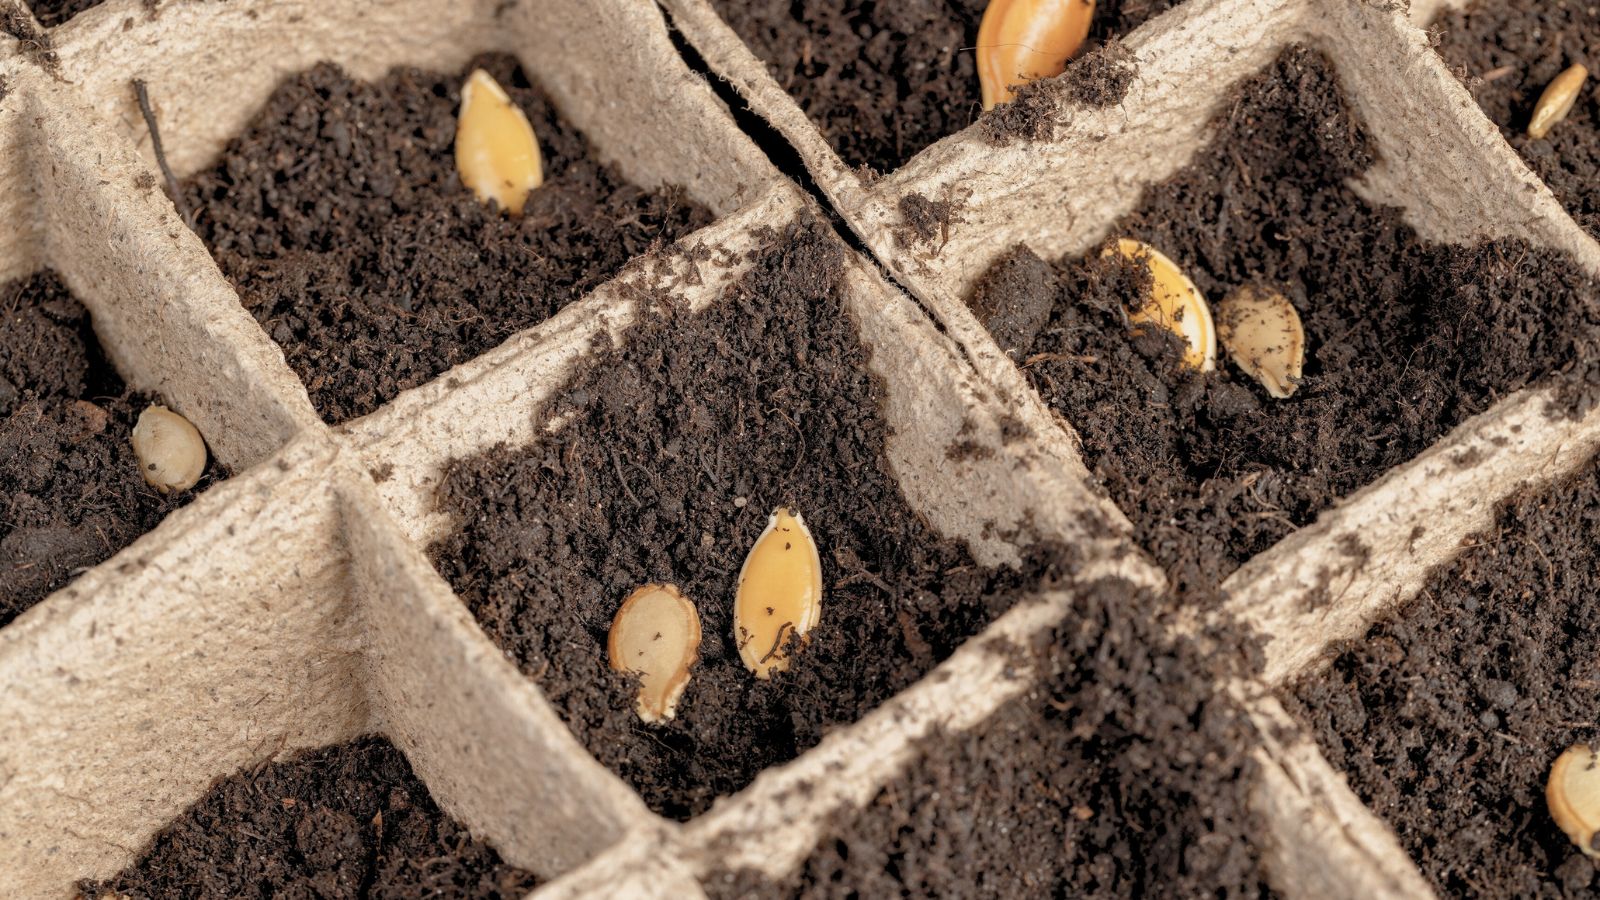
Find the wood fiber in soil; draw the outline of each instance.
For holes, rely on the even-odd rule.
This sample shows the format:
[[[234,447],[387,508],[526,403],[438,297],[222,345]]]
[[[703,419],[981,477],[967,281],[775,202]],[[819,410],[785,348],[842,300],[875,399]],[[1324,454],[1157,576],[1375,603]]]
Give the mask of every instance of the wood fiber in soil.
[[[1542,139],[1529,138],[1526,129],[1537,101],[1550,80],[1572,64],[1583,64],[1593,73],[1600,72],[1600,7],[1590,0],[1493,0],[1441,15],[1429,28],[1440,35],[1437,51],[1463,80],[1487,116],[1500,128],[1502,134],[1586,230],[1600,235],[1600,93],[1600,82],[1591,76],[1567,118]]]
[[[61,24],[79,13],[101,4],[105,0],[32,0],[29,4],[34,15],[43,26],[50,27]]]
[[[1568,745],[1600,738],[1594,700],[1600,677],[1600,532],[1600,470],[1592,460],[1581,472],[1557,485],[1521,492],[1498,510],[1493,527],[1466,540],[1463,555],[1431,574],[1421,593],[1359,638],[1335,647],[1332,665],[1292,688],[1290,709],[1313,730],[1332,764],[1345,772],[1357,795],[1388,822],[1442,896],[1509,897],[1594,896],[1596,865],[1571,844],[1550,818],[1543,793],[1550,766]]]
[[[712,5],[797,102],[846,164],[882,173],[891,172],[932,143],[973,123],[982,111],[974,47],[987,0],[911,0],[893,3],[853,0],[712,0]],[[1179,0],[1100,0],[1086,47],[1102,43],[1177,4]],[[1117,102],[1119,91],[1101,102]]]
[[[720,897],[1184,897],[1257,896],[1264,893],[1258,855],[1260,826],[1247,806],[1247,787],[1255,781],[1248,750],[1259,742],[1235,706],[1212,693],[1218,666],[1259,657],[1200,651],[1192,644],[1171,642],[1162,605],[1115,579],[1078,589],[1075,605],[1050,642],[1029,651],[1042,674],[1040,682],[969,732],[935,736],[924,743],[908,769],[878,791],[863,808],[836,817],[794,875],[775,884],[750,871],[715,872],[705,880],[709,895]]]
[[[493,638],[535,679],[589,752],[641,792],[651,809],[679,820],[701,813],[718,797],[744,788],[763,768],[789,760],[818,742],[829,728],[853,721],[913,682],[1014,602],[1025,574],[976,565],[963,544],[939,538],[906,504],[885,456],[884,388],[866,368],[868,355],[841,300],[844,248],[825,226],[802,222],[768,234],[752,270],[711,309],[691,315],[657,296],[622,348],[606,350],[544,414],[567,423],[533,448],[497,450],[452,464],[440,492],[441,504],[462,526],[431,549],[439,567]],[[791,670],[766,682],[753,678],[740,660],[732,633],[731,601],[745,556],[779,504],[801,512],[820,547],[825,588],[821,620]],[[698,608],[703,627],[702,655],[673,721],[649,728],[636,719],[631,680],[608,670],[607,632],[623,598],[647,582],[675,582]],[[1030,573],[1049,560],[1029,560]]]
[[[158,524],[172,510],[183,505],[212,481],[210,473],[192,490],[165,497],[145,483],[130,442],[137,416],[156,399],[127,389],[103,355],[92,330],[88,312],[52,273],[42,273],[0,287],[0,627],[65,584],[81,571],[104,561]]]
[[[155,837],[138,862],[111,880],[79,886],[89,898],[112,892],[132,900],[179,898],[296,897],[409,900],[416,897],[487,900],[520,898],[537,884],[532,874],[504,863],[490,846],[476,839],[438,808],[424,784],[414,775],[405,757],[384,738],[368,737],[346,744],[312,751],[220,779],[208,793]]]
[[[332,424],[369,413],[398,394],[476,356],[546,318],[607,280],[629,260],[710,222],[710,213],[673,188],[647,192],[596,161],[584,137],[572,128],[508,56],[481,57],[454,76],[399,68],[377,83],[353,81],[332,64],[321,64],[286,81],[216,166],[191,178],[181,191],[199,232],[249,310],[284,351],[323,417]],[[530,196],[522,218],[507,217],[481,204],[459,181],[452,152],[461,81],[476,66],[488,69],[530,118],[543,154],[547,182]]]
[[[1569,402],[1551,414],[1578,413],[1592,400],[1600,303],[1595,285],[1566,257],[1509,240],[1468,247],[1427,244],[1402,222],[1399,211],[1366,205],[1344,183],[1372,163],[1372,152],[1325,59],[1303,48],[1292,48],[1267,70],[1243,83],[1216,126],[1216,137],[1188,168],[1146,192],[1141,206],[1109,231],[1146,241],[1178,262],[1214,305],[1233,288],[1254,282],[1279,287],[1299,311],[1308,337],[1303,382],[1292,399],[1274,400],[1219,350],[1215,373],[1180,369],[1181,345],[1159,328],[1134,338],[1122,312],[1145,295],[1150,277],[1143,267],[1101,257],[1098,249],[1050,266],[1020,246],[983,276],[970,303],[1002,347],[1019,360],[1033,385],[1078,430],[1086,461],[1181,591],[1204,598],[1238,565],[1314,519],[1321,510],[1427,448],[1460,422],[1546,374],[1563,369]]]

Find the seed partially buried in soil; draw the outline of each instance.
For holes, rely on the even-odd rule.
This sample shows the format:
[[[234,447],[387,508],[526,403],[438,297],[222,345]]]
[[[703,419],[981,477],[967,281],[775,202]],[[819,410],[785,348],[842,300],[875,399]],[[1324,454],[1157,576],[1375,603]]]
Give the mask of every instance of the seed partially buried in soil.
[[[162,493],[183,491],[193,487],[203,474],[207,461],[207,452],[204,441],[196,428],[186,418],[157,403],[142,412],[131,434],[131,441],[142,475],[148,483]]]
[[[1119,255],[1132,262],[1145,264],[1153,277],[1152,294],[1141,308],[1128,310],[1129,321],[1135,326],[1135,334],[1142,333],[1138,326],[1150,323],[1171,331],[1185,341],[1184,365],[1202,372],[1214,370],[1216,351],[1216,332],[1209,306],[1199,290],[1173,261],[1149,245],[1132,239],[1120,239],[1104,251],[1105,256]]]
[[[991,0],[982,18],[977,39],[976,54],[983,109],[1013,100],[1015,86],[1063,72],[1067,61],[1077,53],[1087,36],[1095,8],[1095,0]]]
[[[475,69],[464,83],[455,144],[455,158],[461,180],[483,203],[496,202],[500,209],[514,215],[521,215],[529,193],[543,184],[542,160],[536,137],[527,117],[497,82],[484,69]]]
[[[627,597],[614,618],[608,638],[609,663],[612,670],[637,674],[639,681],[636,711],[641,720],[651,724],[674,718],[677,704],[690,681],[690,670],[698,660],[702,632],[697,610],[673,584],[645,584]]]
[[[822,580],[819,551],[801,515],[785,506],[773,512],[768,524],[746,558],[739,577],[734,608],[734,633],[742,661],[760,680],[770,679],[772,671],[788,671],[793,646],[804,641],[821,616]]]
[[[1600,826],[1600,755],[1585,742],[1569,748],[1558,757],[1552,767],[1546,789],[1547,805],[1556,823],[1583,853],[1592,858],[1600,858],[1600,847],[1596,847],[1596,831]]]
[[[1285,296],[1275,290],[1247,285],[1235,290],[1222,301],[1217,310],[1217,329],[1221,342],[1237,366],[1263,385],[1272,397],[1282,400],[1290,397],[1298,387],[1304,362],[1305,338],[1298,312]]]
[[[1532,114],[1528,128],[1528,135],[1535,139],[1544,139],[1553,127],[1568,116],[1588,76],[1588,69],[1580,64],[1575,64],[1557,75],[1543,91]]]

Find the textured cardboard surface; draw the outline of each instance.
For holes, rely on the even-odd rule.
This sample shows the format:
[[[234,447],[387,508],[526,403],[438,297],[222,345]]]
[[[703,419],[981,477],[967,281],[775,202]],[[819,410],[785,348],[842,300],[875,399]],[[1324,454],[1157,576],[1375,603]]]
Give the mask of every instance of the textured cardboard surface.
[[[540,896],[696,896],[699,876],[730,861],[781,875],[797,866],[837,809],[862,803],[904,766],[931,728],[970,729],[1030,683],[992,648],[997,637],[1027,638],[1060,620],[1071,593],[1048,594],[1014,608],[920,683],[684,826],[662,820],[580,748],[539,693],[490,642],[420,551],[448,526],[431,501],[445,463],[501,442],[526,446],[555,424],[534,414],[590,357],[595,334],[624,335],[642,291],[665,287],[695,307],[714,303],[742,271],[753,228],[785,221],[817,203],[779,175],[672,47],[662,9],[641,0],[157,2],[109,0],[52,32],[56,64],[0,35],[0,279],[55,267],[90,309],[112,360],[131,384],[163,393],[201,428],[219,458],[242,472],[0,631],[0,883],[7,896],[68,896],[73,879],[114,873],[215,778],[290,751],[381,730],[402,748],[441,805],[514,862],[554,878]],[[897,172],[869,182],[850,171],[704,0],[662,0],[666,13],[706,60],[795,148],[826,199],[867,249],[848,267],[849,310],[887,387],[891,464],[910,503],[944,534],[968,538],[983,562],[1014,559],[1016,547],[995,535],[1020,524],[1075,544],[1089,560],[1082,577],[1116,574],[1159,588],[1162,576],[1129,541],[1124,517],[1087,481],[1070,425],[1052,415],[961,302],[992,259],[1019,240],[1048,257],[1091,247],[1149,185],[1188,163],[1229,86],[1263,67],[1290,41],[1309,41],[1330,52],[1385,160],[1356,186],[1368,198],[1405,207],[1416,228],[1441,241],[1509,234],[1563,249],[1600,273],[1600,247],[1583,234],[1487,124],[1414,27],[1445,3],[1341,0],[1191,0],[1124,37],[1140,68],[1126,101],[1106,110],[1060,107],[1052,139],[995,147],[971,129],[937,143]],[[606,158],[639,183],[681,182],[723,218],[488,353],[336,430],[321,425],[296,379],[162,193],[130,80],[147,80],[170,160],[180,177],[208,164],[285,75],[328,58],[367,78],[400,64],[450,69],[484,50],[514,51]],[[1512,396],[1237,571],[1222,616],[1259,627],[1269,638],[1263,682],[1215,685],[1243,700],[1259,727],[1261,846],[1275,887],[1287,896],[1427,896],[1426,883],[1392,836],[1270,697],[1270,690],[1403,599],[1522,481],[1559,477],[1600,445],[1600,422],[1547,423],[1533,390]],[[959,202],[962,216],[939,248],[901,246],[899,199],[911,193]],[[1373,555],[1322,608],[1305,604],[1347,534],[1360,533]],[[965,423],[993,455],[952,463],[943,452]],[[1018,417],[1033,435],[1001,442],[1000,417]],[[706,248],[733,265],[694,265],[692,248]]]

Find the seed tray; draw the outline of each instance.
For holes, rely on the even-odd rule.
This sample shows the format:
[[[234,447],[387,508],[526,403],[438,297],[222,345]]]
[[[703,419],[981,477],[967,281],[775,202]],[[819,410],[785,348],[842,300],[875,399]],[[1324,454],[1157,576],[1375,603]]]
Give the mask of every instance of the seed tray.
[[[891,462],[909,502],[942,534],[969,539],[980,563],[1015,558],[1010,531],[1062,539],[1081,550],[1080,581],[1114,575],[1159,590],[1162,575],[1130,541],[1127,521],[1088,481],[1070,425],[1055,418],[961,303],[987,265],[1019,240],[1046,257],[1085,250],[1152,185],[1189,160],[1229,87],[1299,41],[1328,53],[1381,155],[1357,189],[1368,200],[1401,206],[1424,237],[1452,242],[1502,235],[1560,249],[1600,275],[1600,251],[1505,145],[1397,4],[1372,0],[1190,0],[1124,38],[1138,73],[1121,105],[1091,110],[1054,97],[1049,137],[997,143],[982,123],[932,146],[899,171],[873,181],[849,171],[703,0],[583,0],[213,3],[109,1],[25,42],[0,35],[0,217],[0,281],[53,267],[92,312],[102,344],[132,387],[160,392],[206,434],[217,459],[240,473],[0,631],[0,873],[14,896],[69,896],[76,878],[111,876],[215,778],[281,754],[381,731],[404,751],[440,805],[515,864],[552,879],[537,896],[698,896],[698,879],[719,866],[784,875],[801,861],[838,808],[865,803],[934,729],[972,729],[1034,677],[1003,645],[1047,632],[1065,614],[1073,583],[1013,608],[916,685],[687,824],[666,822],[585,753],[534,687],[485,636],[420,549],[450,526],[432,502],[445,463],[499,444],[528,445],[552,424],[534,416],[607,334],[622,340],[645,295],[664,290],[695,308],[715,303],[744,270],[757,227],[817,213],[816,201],[778,173],[674,46],[667,22],[796,150],[815,186],[863,247],[847,265],[847,304],[886,388]],[[166,197],[131,81],[147,82],[169,162],[180,179],[205,165],[285,75],[327,59],[366,79],[402,63],[451,70],[486,50],[515,53],[607,160],[643,186],[677,181],[721,219],[632,265],[581,302],[361,419],[330,429]],[[1549,388],[1516,393],[1241,568],[1224,585],[1230,600],[1177,626],[1256,627],[1266,642],[1261,676],[1215,685],[1244,705],[1259,728],[1259,780],[1252,788],[1269,882],[1287,896],[1427,896],[1430,890],[1385,823],[1362,805],[1271,693],[1410,594],[1517,485],[1570,472],[1600,444],[1596,412],[1574,422],[1545,418]],[[914,195],[955,204],[936,241],[917,239],[900,200]],[[1339,550],[1353,533],[1372,551],[1358,566]],[[945,457],[957,436],[991,452]]]

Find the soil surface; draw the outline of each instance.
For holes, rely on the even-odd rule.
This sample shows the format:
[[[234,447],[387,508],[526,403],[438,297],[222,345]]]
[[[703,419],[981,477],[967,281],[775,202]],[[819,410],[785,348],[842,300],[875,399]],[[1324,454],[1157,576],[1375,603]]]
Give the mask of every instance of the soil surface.
[[[370,412],[396,395],[496,346],[516,332],[538,323],[608,279],[628,260],[710,222],[711,214],[675,189],[645,191],[596,161],[584,137],[572,128],[508,56],[478,58],[458,75],[399,69],[375,84],[352,80],[331,64],[319,65],[284,82],[242,136],[231,141],[218,165],[189,179],[182,192],[200,234],[252,313],[284,351],[322,416],[332,424]],[[542,150],[547,181],[530,196],[522,218],[507,217],[482,204],[459,182],[453,152],[460,83],[477,66],[488,70],[529,116]]]
[[[1418,597],[1372,628],[1365,636],[1336,647],[1332,667],[1307,679],[1292,691],[1293,711],[1316,732],[1326,754],[1370,808],[1393,824],[1400,840],[1443,896],[1504,897],[1594,896],[1596,868],[1561,832],[1548,813],[1543,791],[1551,764],[1569,745],[1600,739],[1593,698],[1600,678],[1600,563],[1593,549],[1600,540],[1600,470],[1592,460],[1575,476],[1553,487],[1520,493],[1498,511],[1493,527],[1466,540],[1464,554],[1432,575]]]
[[[351,743],[309,752],[219,780],[204,797],[157,835],[138,862],[110,881],[79,885],[89,898],[111,891],[133,900],[166,898],[310,897],[408,900],[412,898],[520,898],[538,883],[532,874],[503,863],[496,852],[441,811],[400,752],[384,738],[368,737]]]
[[[89,314],[53,274],[43,273],[0,287],[0,627],[68,582],[78,573],[105,560],[149,530],[213,480],[210,473],[191,491],[164,496],[145,483],[131,445],[131,432],[140,412],[157,399],[128,390],[104,357],[91,327]]]
[[[773,884],[750,871],[714,872],[705,883],[712,897],[1187,897],[1258,896],[1265,893],[1257,854],[1259,825],[1246,804],[1246,787],[1254,782],[1249,750],[1258,740],[1233,705],[1210,694],[1219,665],[1234,665],[1254,656],[1198,652],[1192,644],[1173,644],[1163,632],[1166,622],[1153,600],[1118,581],[1105,581],[1086,588],[1051,642],[1030,652],[1044,674],[1041,682],[969,732],[932,737],[905,773],[889,782],[863,807],[827,824],[823,838],[793,876]]]
[[[1344,183],[1372,163],[1372,151],[1324,58],[1297,47],[1238,89],[1208,150],[1167,182],[1147,191],[1138,209],[1111,228],[1110,235],[1142,239],[1176,261],[1214,305],[1239,285],[1258,284],[1281,290],[1297,308],[1308,337],[1303,380],[1292,399],[1274,400],[1218,348],[1217,368],[1206,376],[1181,367],[1181,345],[1160,328],[1133,337],[1123,310],[1141,305],[1149,284],[1147,269],[1095,251],[1051,265],[1020,246],[986,274],[969,302],[1053,407],[1078,429],[1086,461],[1182,592],[1204,599],[1238,565],[1314,519],[1321,510],[1427,448],[1460,422],[1534,380],[1561,369],[1567,400],[1551,414],[1579,412],[1593,401],[1600,293],[1568,258],[1509,240],[1468,247],[1425,244],[1392,209],[1367,206]]]
[[[61,24],[79,13],[101,4],[105,0],[26,0],[34,15],[44,27],[51,27]]]
[[[440,493],[441,503],[464,527],[432,549],[438,565],[490,634],[538,683],[591,753],[640,791],[653,810],[680,820],[701,813],[718,797],[744,788],[762,768],[794,758],[835,726],[852,722],[917,679],[1014,602],[1019,587],[1052,560],[1042,552],[1025,573],[977,566],[963,544],[940,538],[906,505],[885,456],[884,387],[866,368],[868,355],[841,300],[844,248],[826,227],[805,222],[770,234],[752,269],[715,308],[691,316],[659,297],[621,349],[611,349],[543,415],[571,421],[535,448],[499,450],[453,464]],[[789,672],[760,682],[741,663],[732,633],[732,598],[745,556],[780,504],[804,516],[822,556],[825,591],[821,620]],[[636,718],[631,681],[607,668],[606,634],[624,597],[649,581],[675,583],[697,605],[703,628],[701,659],[672,722],[649,728]]]
[[[1584,64],[1592,73],[1600,72],[1600,7],[1589,0],[1482,0],[1463,11],[1446,12],[1429,26],[1441,35],[1437,52],[1455,69],[1489,118],[1577,220],[1590,232],[1600,234],[1600,95],[1600,82],[1589,78],[1567,118],[1542,139],[1529,138],[1526,129],[1540,95],[1555,76],[1573,64]]]
[[[932,143],[973,123],[982,111],[974,47],[987,0],[907,0],[890,4],[868,0],[711,0],[718,12],[768,67],[775,80],[791,94],[846,164],[882,173],[891,172]],[[1180,0],[1099,0],[1086,49],[1093,47],[1176,5]],[[1085,89],[1079,99],[1114,102],[1121,97]]]

